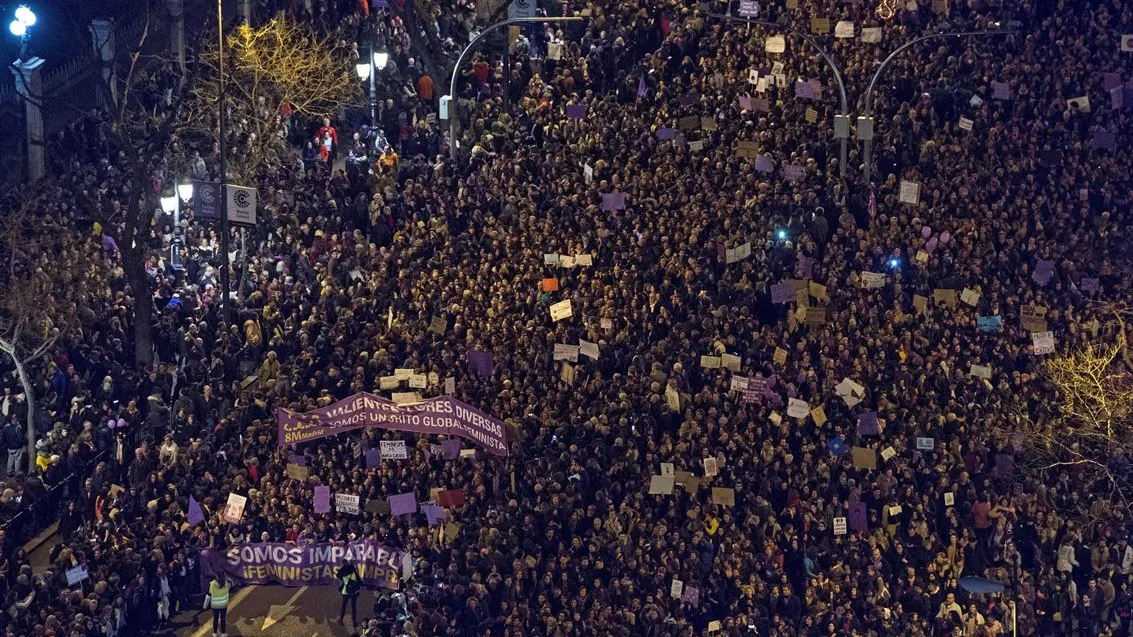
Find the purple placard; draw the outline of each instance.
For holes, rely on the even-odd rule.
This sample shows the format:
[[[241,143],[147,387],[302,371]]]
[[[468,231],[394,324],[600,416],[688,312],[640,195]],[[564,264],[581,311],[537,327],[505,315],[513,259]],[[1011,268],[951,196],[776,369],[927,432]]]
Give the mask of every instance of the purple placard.
[[[868,523],[867,512],[865,502],[849,502],[847,521],[850,528],[857,532],[868,533]]]
[[[605,211],[624,210],[625,208],[625,193],[619,193],[606,193],[602,194],[601,210]]]
[[[447,512],[440,506],[431,502],[428,502],[421,505],[421,509],[425,513],[429,526],[438,526],[444,522],[447,518]]]
[[[815,100],[819,99],[821,86],[817,80],[797,80],[795,84],[795,96],[799,99],[806,99]]]
[[[441,444],[443,452],[443,457],[448,460],[454,460],[458,458],[461,450],[461,441],[458,439],[449,439],[442,442]]]
[[[362,540],[341,545],[318,543],[299,545],[288,543],[265,543],[234,545],[224,550],[201,550],[201,578],[204,585],[218,572],[223,571],[230,580],[242,585],[255,585],[273,582],[290,587],[325,585],[337,582],[335,575],[339,567],[347,563],[354,564],[363,583],[367,585],[397,589],[402,571],[402,566],[408,554],[391,550],[372,540]]]
[[[566,106],[566,117],[569,119],[583,119],[586,117],[587,109],[586,105],[582,104],[574,104]]]
[[[331,495],[330,488],[331,487],[324,485],[314,487],[314,512],[322,514],[330,512],[330,499]]]
[[[494,369],[494,360],[491,354],[475,350],[467,350],[467,361],[470,368],[476,373],[481,376],[492,376]]]
[[[759,17],[760,7],[758,0],[740,0],[738,12],[740,17],[751,18],[755,18]]]
[[[1098,292],[1100,289],[1100,282],[1099,278],[1089,278],[1083,277],[1080,281],[1080,290],[1083,292]]]
[[[739,104],[741,109],[746,110],[752,110],[752,97],[749,95],[741,95],[739,98]]]
[[[1099,130],[1094,132],[1091,142],[1092,149],[1112,150],[1116,150],[1116,135],[1113,131]]]
[[[417,510],[417,503],[414,491],[402,494],[394,495],[389,498],[391,515],[397,516],[415,513]]]
[[[1054,275],[1054,262],[1051,260],[1039,260],[1036,264],[1032,276],[1033,280],[1040,285],[1046,285]]]
[[[774,163],[768,155],[761,154],[756,157],[754,169],[759,172],[768,173],[774,172]]]
[[[366,450],[365,455],[365,466],[367,469],[374,468],[378,468],[380,465],[380,449],[376,448]]]
[[[999,100],[1007,100],[1011,98],[1011,90],[1008,84],[996,81],[992,81],[992,98]]]
[[[1119,73],[1115,72],[1104,72],[1102,74],[1104,90],[1111,91],[1115,88],[1122,87],[1122,81]]]
[[[879,424],[878,420],[877,413],[872,411],[860,414],[857,423],[857,432],[859,436],[876,436],[880,434]]]
[[[322,408],[301,414],[280,409],[276,411],[279,446],[301,443],[365,427],[417,433],[461,437],[477,443],[494,455],[508,456],[506,427],[503,422],[447,395],[416,403],[399,405],[385,398],[367,393],[360,393]]]
[[[747,385],[743,392],[742,402],[749,404],[753,403],[757,403],[762,400],[766,386],[766,379],[760,376],[748,378]]]
[[[1116,109],[1122,109],[1124,105],[1124,97],[1125,89],[1121,87],[1111,89],[1109,92],[1111,100],[1111,108]]]
[[[771,296],[773,304],[778,304],[787,303],[795,299],[794,285],[788,283],[783,283],[779,284],[773,284],[771,287]]]
[[[663,140],[669,140],[676,139],[678,134],[678,130],[671,128],[662,128],[657,131],[657,135],[658,139]]]
[[[692,586],[686,585],[683,590],[682,601],[687,603],[694,608],[699,605],[700,596],[700,592],[698,588]]]
[[[802,180],[805,175],[805,170],[801,165],[789,164],[784,164],[781,168],[783,178],[791,182],[796,182]]]
[[[304,455],[291,453],[293,454],[289,454],[289,463],[294,464],[300,466],[306,466],[308,461],[307,457]]]
[[[763,112],[770,112],[770,103],[769,99],[763,98],[756,98],[752,100],[752,109],[756,111]]]

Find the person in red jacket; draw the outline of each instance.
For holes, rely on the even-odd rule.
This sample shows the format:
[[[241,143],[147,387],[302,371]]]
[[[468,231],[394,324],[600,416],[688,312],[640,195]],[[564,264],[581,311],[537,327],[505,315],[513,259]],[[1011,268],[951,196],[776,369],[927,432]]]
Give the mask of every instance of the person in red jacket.
[[[316,137],[317,140],[324,140],[324,137],[329,137],[330,141],[330,148],[328,162],[332,166],[336,158],[339,143],[336,128],[332,126],[329,118],[323,118],[323,124],[318,130]]]

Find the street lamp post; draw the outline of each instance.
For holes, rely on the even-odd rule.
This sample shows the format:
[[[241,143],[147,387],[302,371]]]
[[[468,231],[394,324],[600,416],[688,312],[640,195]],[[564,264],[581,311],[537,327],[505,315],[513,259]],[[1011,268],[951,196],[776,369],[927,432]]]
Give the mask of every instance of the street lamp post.
[[[230,227],[227,208],[228,189],[226,183],[227,179],[226,152],[227,141],[226,136],[226,82],[224,72],[224,28],[222,6],[223,0],[217,0],[219,96],[218,102],[219,132],[219,179],[221,186],[220,208],[221,242],[221,305],[223,321],[226,330],[232,322],[232,312],[230,296],[230,272],[229,241]]]
[[[456,84],[461,65],[466,56],[481,39],[496,29],[514,24],[553,22],[569,22],[585,20],[580,16],[571,16],[569,17],[518,17],[498,22],[487,27],[472,40],[462,51],[453,69],[450,84],[450,91],[448,96],[450,144],[450,157],[455,162],[458,157],[458,146],[456,136],[456,105],[454,101],[456,94]]]
[[[360,79],[364,81],[368,79],[369,83],[369,99],[371,128],[377,125],[377,103],[376,76],[377,72],[384,70],[388,62],[389,54],[384,50],[375,50],[373,46],[369,44],[369,55],[364,58],[360,55],[356,63],[356,71]]]
[[[858,139],[862,141],[864,146],[864,156],[863,176],[866,187],[870,187],[872,172],[872,158],[875,123],[872,115],[873,93],[878,82],[890,62],[906,50],[917,44],[930,40],[951,37],[963,37],[1005,35],[1010,35],[1016,32],[1003,30],[954,32],[930,34],[912,40],[897,48],[882,61],[875,71],[868,85],[864,98],[864,108],[862,116],[858,119],[857,126]]]
[[[829,54],[811,37],[807,34],[783,23],[765,21],[736,16],[714,13],[707,13],[708,17],[724,20],[752,24],[772,29],[779,29],[800,37],[810,46],[817,51],[833,74],[838,88],[841,114],[835,117],[834,126],[835,138],[840,140],[840,155],[839,176],[844,179],[846,175],[848,156],[848,143],[850,135],[849,126],[850,119],[847,94],[841,72]]]

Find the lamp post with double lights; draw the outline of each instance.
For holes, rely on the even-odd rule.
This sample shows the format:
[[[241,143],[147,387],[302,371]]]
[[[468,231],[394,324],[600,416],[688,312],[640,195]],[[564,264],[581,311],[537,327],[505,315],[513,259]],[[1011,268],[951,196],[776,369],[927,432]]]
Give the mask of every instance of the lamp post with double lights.
[[[359,78],[364,81],[369,80],[369,87],[370,124],[373,128],[377,122],[377,107],[376,74],[385,69],[388,63],[389,55],[384,49],[376,49],[370,44],[368,55],[364,57],[360,56],[356,63],[356,72]]]

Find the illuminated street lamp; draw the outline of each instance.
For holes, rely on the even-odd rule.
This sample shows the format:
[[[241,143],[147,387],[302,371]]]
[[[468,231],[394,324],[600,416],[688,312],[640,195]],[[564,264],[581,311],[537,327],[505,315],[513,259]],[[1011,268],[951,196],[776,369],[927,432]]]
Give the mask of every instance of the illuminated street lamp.
[[[356,62],[355,68],[359,78],[362,80],[366,80],[370,77],[371,69],[371,62],[365,57],[359,56]]]
[[[182,201],[190,201],[193,196],[193,186],[191,180],[185,179],[176,187],[178,196]]]
[[[168,190],[160,197],[160,202],[161,208],[166,214],[173,215],[177,208],[178,201],[176,196],[172,191]]]
[[[23,61],[26,57],[27,44],[30,37],[30,28],[35,25],[37,21],[37,17],[33,11],[26,6],[19,6],[14,13],[14,19],[10,22],[9,27],[10,32],[15,36],[21,38],[21,47],[19,57]]]

